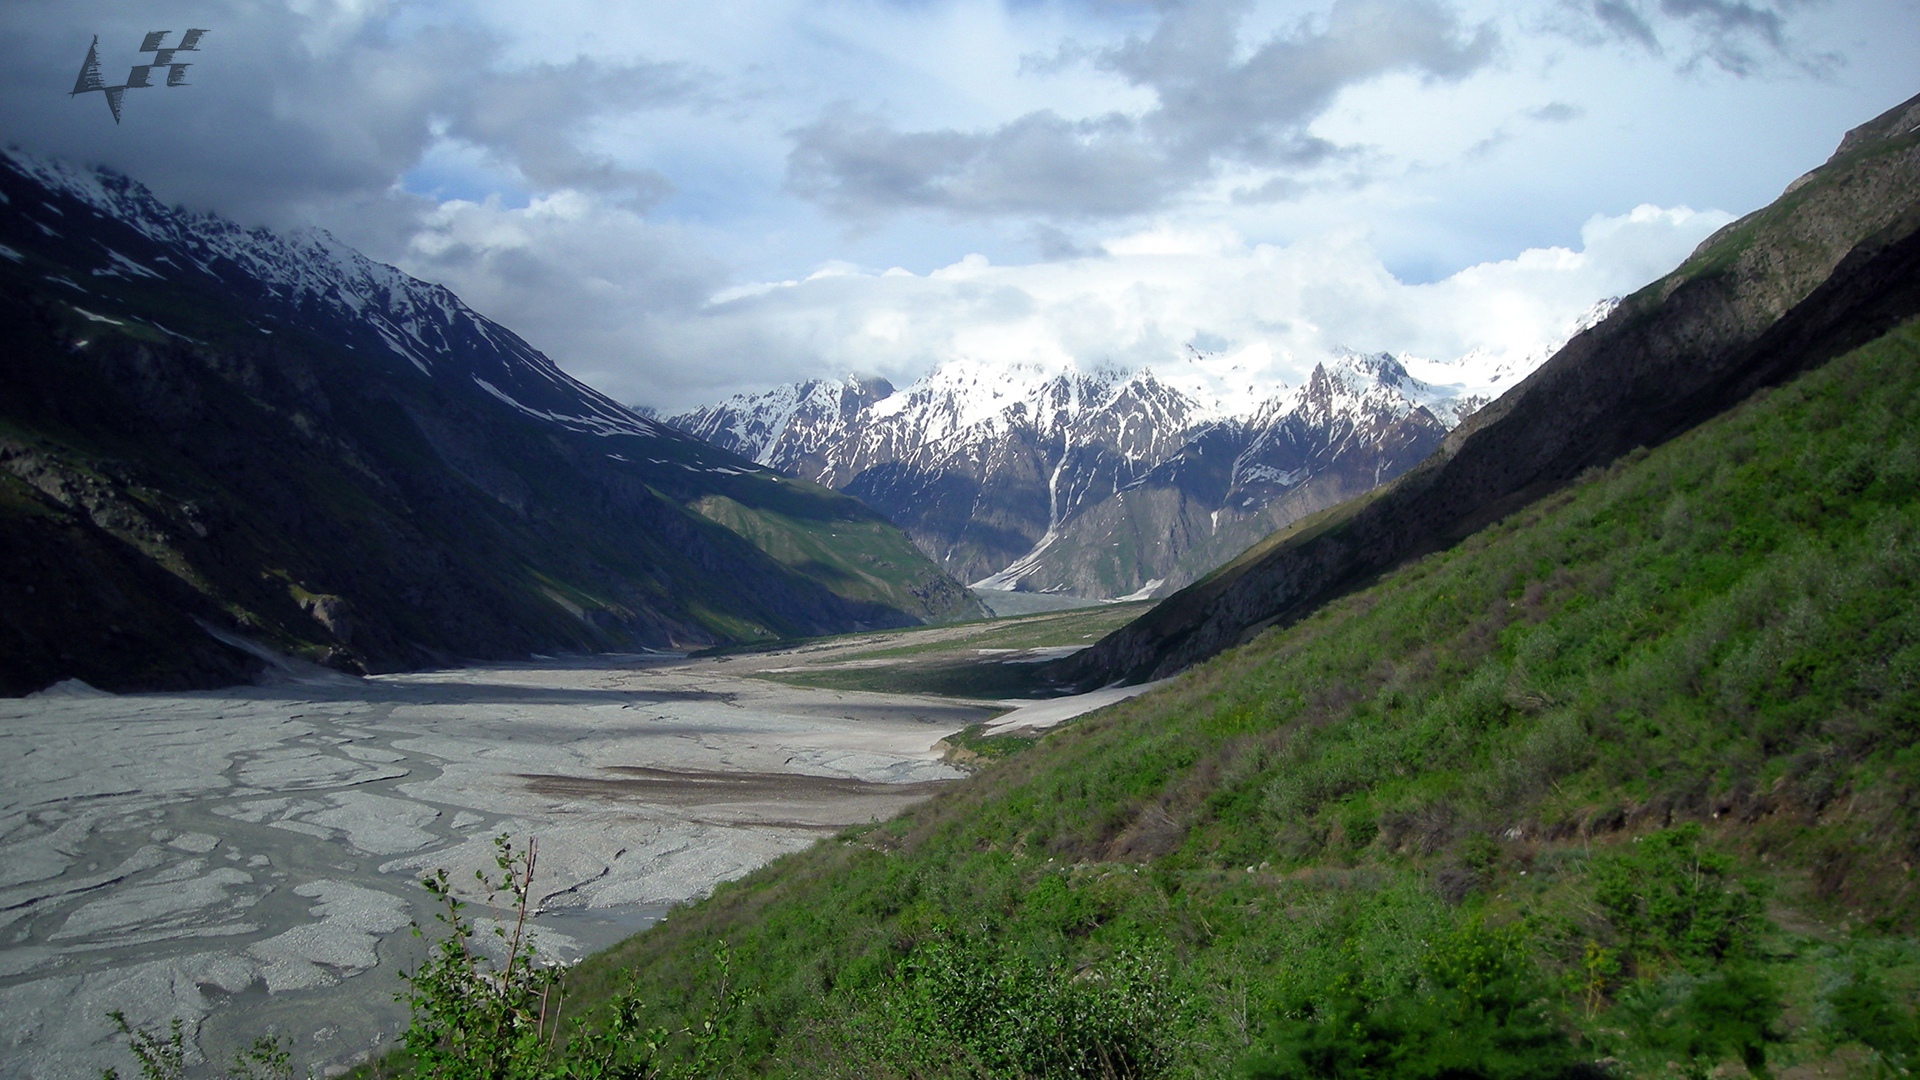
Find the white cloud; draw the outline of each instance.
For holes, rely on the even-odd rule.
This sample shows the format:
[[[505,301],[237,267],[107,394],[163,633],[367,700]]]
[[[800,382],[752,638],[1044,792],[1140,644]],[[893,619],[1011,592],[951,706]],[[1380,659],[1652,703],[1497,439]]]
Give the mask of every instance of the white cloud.
[[[697,5],[585,0],[171,0],[12,0],[0,7],[11,62],[0,74],[0,139],[85,162],[118,165],[169,200],[268,224],[319,223],[378,257],[448,285],[586,379],[621,397],[677,407],[787,379],[859,370],[907,378],[950,356],[1170,364],[1197,343],[1223,379],[1261,370],[1291,375],[1335,345],[1448,354],[1536,337],[1539,328],[1667,269],[1721,214],[1591,215],[1637,204],[1752,209],[1826,154],[1843,131],[1913,92],[1914,0],[1814,4],[1781,0],[1101,0],[715,0]],[[142,92],[116,128],[100,101],[64,97],[91,33],[126,47],[156,26],[213,25],[186,89]]]
[[[999,266],[976,253],[925,274],[856,271],[840,263],[806,279],[730,290],[658,327],[652,345],[680,359],[672,380],[632,385],[629,396],[673,410],[788,379],[859,372],[907,382],[938,363],[1152,366],[1164,376],[1218,396],[1261,391],[1281,382],[1296,383],[1338,348],[1402,351],[1445,361],[1475,350],[1517,358],[1558,334],[1596,300],[1632,290],[1672,266],[1730,215],[1642,206],[1622,215],[1593,217],[1584,228],[1580,248],[1532,248],[1511,259],[1474,265],[1436,283],[1408,285],[1393,278],[1361,229],[1336,230],[1287,245],[1246,244],[1224,229],[1151,228],[1106,242],[1106,254],[1055,262]]]

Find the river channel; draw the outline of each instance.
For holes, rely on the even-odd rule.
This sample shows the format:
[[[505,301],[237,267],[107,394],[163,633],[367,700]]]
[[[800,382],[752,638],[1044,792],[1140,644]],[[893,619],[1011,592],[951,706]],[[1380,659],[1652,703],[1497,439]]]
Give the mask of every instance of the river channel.
[[[714,662],[633,656],[351,679],[317,672],[276,685],[213,692],[116,696],[74,688],[0,703],[0,707],[0,1080],[62,1080],[137,1072],[106,1015],[113,1009],[152,1029],[180,1016],[198,1055],[222,1061],[263,1031],[291,1040],[297,1067],[326,1075],[393,1041],[405,1022],[398,975],[419,953],[410,924],[432,925],[432,907],[418,880],[440,866],[464,883],[492,865],[494,835],[539,840],[537,931],[543,956],[566,960],[613,944],[715,886],[846,825],[889,817],[962,775],[941,761],[935,742],[994,711],[930,698],[800,689],[734,676]]]

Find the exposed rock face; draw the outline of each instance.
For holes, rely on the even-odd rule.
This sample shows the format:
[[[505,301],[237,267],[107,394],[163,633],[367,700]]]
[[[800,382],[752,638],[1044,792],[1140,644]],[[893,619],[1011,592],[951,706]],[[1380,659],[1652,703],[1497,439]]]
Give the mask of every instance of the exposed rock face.
[[[1150,372],[1048,372],[1031,366],[1004,371],[973,364],[952,364],[898,393],[883,381],[809,382],[727,402],[669,421],[695,434],[760,461],[854,495],[901,525],[922,549],[964,580],[983,579],[1031,550],[1045,533],[1096,500],[1112,495],[1178,447],[1182,434],[1203,415],[1201,404],[1155,380]]]
[[[925,559],[897,529],[853,499],[779,474],[645,418],[578,383],[512,333],[466,308],[451,292],[372,262],[318,232],[285,237],[163,207],[133,181],[8,152],[0,163],[0,453],[0,693],[22,693],[70,677],[111,689],[221,684],[245,677],[259,662],[210,638],[203,624],[348,669],[385,669],[545,651],[669,645],[841,631],[980,612],[966,590]]]
[[[1097,595],[1161,595],[1185,585],[1279,527],[1394,478],[1433,451],[1447,430],[1442,421],[1420,398],[1446,400],[1415,380],[1390,355],[1347,355],[1333,369],[1317,365],[1306,384],[1267,400],[1248,421],[1224,420],[1189,430],[1178,449],[1151,469],[1057,527],[1034,552],[997,575],[999,581],[1027,588],[1090,591]]]
[[[1579,335],[1518,386],[1459,424],[1431,457],[1371,498],[1351,501],[1274,536],[1050,672],[1062,683],[1090,685],[1163,676],[1212,655],[1277,622],[1297,619],[1327,597],[1407,558],[1438,548],[1637,446],[1655,445],[1715,415],[1754,392],[1875,337],[1920,312],[1920,97],[1849,133],[1832,160],[1792,184],[1778,201],[1731,224],[1704,242],[1679,269],[1625,300],[1604,322]]]
[[[744,396],[667,421],[756,461],[853,494],[900,524],[923,550],[954,574],[983,587],[1107,597],[1165,594],[1191,581],[1277,528],[1391,479],[1433,451],[1448,428],[1518,376],[1515,371],[1427,365],[1454,378],[1439,386],[1416,379],[1393,356],[1347,353],[1262,402],[1223,404],[1174,388],[1151,372],[1087,371],[950,363],[900,392],[879,380],[815,381]]]
[[[842,382],[815,380],[780,387],[750,400],[742,399],[738,407],[718,406],[704,408],[669,421],[682,430],[768,466],[798,475],[815,475],[827,467],[826,454],[867,407],[894,394],[894,387],[884,379],[850,378]]]

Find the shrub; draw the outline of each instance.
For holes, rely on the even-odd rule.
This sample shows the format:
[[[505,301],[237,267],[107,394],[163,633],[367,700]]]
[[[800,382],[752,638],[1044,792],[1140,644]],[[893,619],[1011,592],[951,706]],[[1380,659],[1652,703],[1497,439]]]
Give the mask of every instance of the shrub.
[[[731,1004],[725,946],[721,945],[717,1015],[679,1032],[641,1027],[638,987],[632,982],[563,1040],[561,1026],[565,967],[540,961],[525,927],[538,853],[532,840],[517,854],[504,834],[495,838],[498,880],[475,871],[490,900],[505,893],[514,912],[512,928],[495,927],[507,957],[498,965],[470,946],[476,929],[463,913],[466,904],[454,896],[443,868],[421,883],[443,907],[435,917],[447,930],[418,968],[402,974],[412,1018],[403,1038],[412,1075],[448,1080],[668,1080],[712,1072]],[[185,1068],[185,1046],[181,1023],[176,1017],[165,1036],[133,1028],[118,1011],[110,1015],[127,1039],[145,1080],[182,1080]],[[284,1080],[292,1075],[291,1056],[284,1044],[265,1036],[235,1058],[226,1080]],[[659,1057],[673,1035],[691,1036],[691,1046],[677,1067],[662,1068]],[[117,1070],[108,1069],[106,1080],[118,1080]]]
[[[877,1001],[872,1054],[907,1076],[946,1075],[1019,1078],[1034,1077],[1122,1080],[1155,1075],[1165,1057],[1155,1034],[1177,1006],[1160,965],[1124,951],[1103,965],[1079,971],[1043,967],[1022,957],[1009,956],[983,936],[972,939],[944,934],[918,946]]]
[[[1757,881],[1734,878],[1732,858],[1701,848],[1699,825],[1688,824],[1639,837],[1629,849],[1594,857],[1589,876],[1597,907],[1641,961],[1664,957],[1691,966],[1745,953],[1764,925],[1762,886]]]
[[[1774,1030],[1784,1007],[1777,986],[1756,968],[1739,964],[1704,978],[1680,973],[1659,981],[1644,981],[1622,996],[1623,1019],[1635,1030],[1641,1044],[1677,1061],[1686,1076],[1703,1080],[1723,1061],[1738,1058],[1755,1077],[1769,1077],[1764,1046],[1778,1037]]]
[[[1898,1008],[1880,981],[1860,972],[1828,997],[1828,1004],[1833,1008],[1835,1033],[1844,1041],[1856,1041],[1870,1048],[1903,1073],[1910,1068],[1920,1048],[1920,1026],[1915,1017]]]
[[[1475,919],[1431,946],[1423,962],[1419,987],[1411,992],[1366,991],[1361,972],[1350,973],[1323,1006],[1300,1003],[1279,1025],[1269,1049],[1245,1059],[1239,1073],[1246,1080],[1528,1080],[1573,1075],[1584,1066],[1573,1044],[1560,1032],[1547,1005],[1548,992],[1516,931],[1488,929]]]

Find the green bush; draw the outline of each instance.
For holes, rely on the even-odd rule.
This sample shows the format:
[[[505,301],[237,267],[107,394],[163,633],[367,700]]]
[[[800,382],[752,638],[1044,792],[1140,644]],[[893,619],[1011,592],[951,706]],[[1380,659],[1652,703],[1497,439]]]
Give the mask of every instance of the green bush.
[[[1424,960],[1418,985],[1393,993],[1366,989],[1364,972],[1348,973],[1326,1004],[1299,1001],[1277,1027],[1271,1047],[1244,1060],[1239,1074],[1247,1080],[1526,1080],[1572,1076],[1586,1064],[1556,1022],[1547,985],[1527,955],[1521,935],[1513,929],[1490,930],[1474,920],[1433,945]]]
[[[1166,1056],[1155,1037],[1178,1004],[1168,992],[1164,967],[1125,951],[1102,964],[1078,970],[1047,967],[1002,951],[985,935],[967,938],[943,934],[916,947],[866,1018],[877,1034],[868,1050],[903,1076],[947,1075],[992,1078],[1090,1078],[1122,1080],[1156,1075]]]
[[[1829,996],[1828,1001],[1834,1013],[1835,1033],[1843,1041],[1856,1041],[1875,1051],[1898,1070],[1909,1070],[1920,1050],[1920,1024],[1913,1015],[1899,1008],[1880,981],[1863,972],[1854,974],[1848,982]]]
[[[1756,880],[1735,878],[1732,858],[1702,848],[1700,827],[1692,823],[1635,838],[1629,849],[1594,857],[1589,873],[1595,904],[1629,945],[1635,960],[1643,964],[1664,959],[1691,966],[1745,954],[1764,925],[1764,887]]]
[[[1659,980],[1644,980],[1622,995],[1623,1019],[1634,1032],[1640,1045],[1676,1062],[1688,1077],[1704,1080],[1720,1062],[1739,1059],[1755,1077],[1770,1077],[1766,1062],[1766,1045],[1780,1037],[1775,1029],[1784,1007],[1778,987],[1759,969],[1742,963],[1703,977],[1681,973]]]

